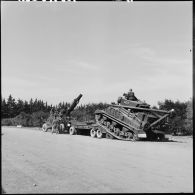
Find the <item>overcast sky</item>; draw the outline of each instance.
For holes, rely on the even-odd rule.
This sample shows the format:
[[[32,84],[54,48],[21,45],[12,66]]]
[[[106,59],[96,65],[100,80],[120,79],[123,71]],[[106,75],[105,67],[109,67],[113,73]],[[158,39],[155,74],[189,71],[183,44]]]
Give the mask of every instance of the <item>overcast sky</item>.
[[[151,105],[157,105],[157,101],[164,101],[165,98],[173,100],[188,101],[192,95],[192,52],[189,51],[192,49],[192,2],[181,2],[177,1],[169,2],[135,2],[131,3],[123,2],[85,2],[1,2],[1,77],[2,97],[7,98],[9,94],[18,99],[28,100],[37,98],[46,101],[50,104],[57,104],[61,101],[70,102],[82,92],[83,96],[80,103],[95,103],[104,102],[109,103],[114,101],[125,92],[132,88],[137,98],[145,101]]]

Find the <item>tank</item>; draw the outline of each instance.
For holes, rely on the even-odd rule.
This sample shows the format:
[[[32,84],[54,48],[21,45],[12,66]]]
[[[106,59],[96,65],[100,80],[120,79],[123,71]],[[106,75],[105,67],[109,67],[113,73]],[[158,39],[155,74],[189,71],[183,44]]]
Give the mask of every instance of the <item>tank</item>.
[[[119,96],[117,103],[113,103],[108,105],[108,107],[104,110],[95,110],[95,118],[97,126],[91,130],[91,136],[94,137],[100,138],[104,136],[111,139],[115,138],[120,140],[135,141],[140,139],[145,138],[149,140],[161,140],[165,139],[166,130],[169,128],[169,117],[174,110],[169,111],[154,109],[150,109],[150,105],[136,98],[129,98],[127,94],[123,94],[125,98]]]

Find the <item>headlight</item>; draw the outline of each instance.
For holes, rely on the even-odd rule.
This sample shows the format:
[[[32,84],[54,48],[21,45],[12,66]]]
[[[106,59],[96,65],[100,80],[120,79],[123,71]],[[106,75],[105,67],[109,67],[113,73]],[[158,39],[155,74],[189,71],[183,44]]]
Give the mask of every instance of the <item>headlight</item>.
[[[68,123],[67,126],[70,127],[70,123]]]

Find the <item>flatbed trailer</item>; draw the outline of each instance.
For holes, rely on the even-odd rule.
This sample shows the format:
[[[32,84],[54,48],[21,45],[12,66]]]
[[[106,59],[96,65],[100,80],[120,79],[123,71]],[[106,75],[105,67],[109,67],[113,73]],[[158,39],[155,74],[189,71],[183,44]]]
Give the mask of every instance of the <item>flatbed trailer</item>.
[[[94,138],[96,137],[99,138],[107,137],[108,138],[106,135],[107,135],[107,131],[103,128],[101,128],[101,132],[99,132],[99,135],[97,131],[100,130],[97,128],[100,128],[99,124],[94,121],[95,122],[87,122],[89,121],[83,122],[74,121],[70,123],[72,124],[71,125],[68,132],[71,135],[85,135],[90,136]]]
[[[93,122],[89,122],[87,121],[85,122],[71,121],[71,125],[69,129],[69,134],[72,135],[86,135],[90,136],[91,130],[97,127],[97,124]]]

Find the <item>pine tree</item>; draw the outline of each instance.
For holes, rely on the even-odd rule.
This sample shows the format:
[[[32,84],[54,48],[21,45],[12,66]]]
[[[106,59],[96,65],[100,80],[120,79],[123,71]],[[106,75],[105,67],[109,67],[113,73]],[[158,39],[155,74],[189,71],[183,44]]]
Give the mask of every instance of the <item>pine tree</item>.
[[[193,133],[193,116],[192,103],[192,99],[190,99],[187,103],[186,114],[185,127],[188,134],[192,135]]]
[[[16,115],[18,115],[22,112],[24,112],[24,102],[20,99],[18,99],[16,104],[16,108],[17,112],[16,110]]]
[[[177,132],[181,132],[182,134],[185,130],[185,125],[186,113],[185,115],[186,111],[186,103],[185,103],[178,101],[175,102],[171,100],[167,100],[166,98],[165,102],[158,102],[159,106],[159,109],[166,110],[170,111],[168,110],[174,109],[175,117],[171,119],[171,125],[172,131]]]
[[[7,118],[8,116],[8,108],[5,98],[2,99],[1,97],[1,114],[2,118]]]
[[[27,101],[25,99],[24,104],[24,112],[26,113],[30,113],[30,107]]]
[[[7,101],[8,113],[8,117],[11,118],[15,116],[16,116],[16,104],[15,99],[10,95],[12,94],[10,94]]]
[[[33,106],[33,99],[31,98],[29,102],[30,112],[31,115],[34,111]]]

